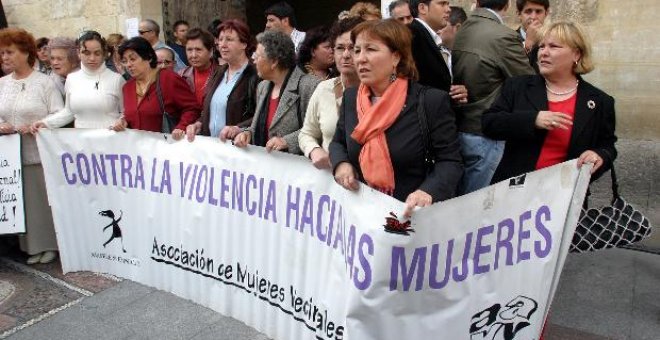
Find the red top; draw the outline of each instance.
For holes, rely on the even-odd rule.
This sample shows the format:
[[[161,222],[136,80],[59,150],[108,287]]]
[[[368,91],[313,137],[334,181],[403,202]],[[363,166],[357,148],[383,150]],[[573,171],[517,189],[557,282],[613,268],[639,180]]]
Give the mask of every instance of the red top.
[[[180,118],[179,122],[175,128],[185,130],[188,125],[193,123],[199,119],[201,108],[185,80],[170,70],[160,70],[160,84],[164,103],[165,111],[174,117]],[[137,100],[136,87],[136,81],[132,78],[123,86],[124,108],[124,116],[128,124],[128,128],[157,132],[161,132],[162,126],[162,114],[156,90],[156,82],[151,84],[144,97],[138,106]]]
[[[564,162],[566,160],[572,131],[572,125],[570,125],[568,130],[558,128],[548,131],[536,165],[537,170]],[[548,107],[549,111],[567,113],[572,119],[574,118],[576,99],[576,94],[565,100],[556,102],[548,101]]]
[[[200,106],[203,105],[204,97],[207,84],[212,71],[213,67],[210,67],[203,71],[199,71],[194,68],[194,80],[195,96]]]
[[[266,120],[266,136],[269,136],[269,130],[272,122],[276,113],[279,102],[279,97],[277,98],[271,98],[269,102],[267,119]]]

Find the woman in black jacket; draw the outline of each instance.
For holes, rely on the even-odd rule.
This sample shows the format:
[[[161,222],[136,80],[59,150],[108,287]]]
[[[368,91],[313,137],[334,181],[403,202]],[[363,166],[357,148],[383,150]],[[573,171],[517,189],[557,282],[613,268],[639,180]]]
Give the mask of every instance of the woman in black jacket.
[[[571,22],[561,21],[552,24],[543,32],[538,55],[540,75],[523,76],[509,79],[505,82],[500,97],[482,117],[483,132],[487,137],[506,141],[504,154],[492,180],[493,183],[539,169],[577,158],[579,167],[585,163],[593,163],[593,178],[597,178],[612,165],[617,153],[614,145],[616,141],[614,99],[582,79],[580,75],[590,72],[593,68],[589,43],[580,27]]]

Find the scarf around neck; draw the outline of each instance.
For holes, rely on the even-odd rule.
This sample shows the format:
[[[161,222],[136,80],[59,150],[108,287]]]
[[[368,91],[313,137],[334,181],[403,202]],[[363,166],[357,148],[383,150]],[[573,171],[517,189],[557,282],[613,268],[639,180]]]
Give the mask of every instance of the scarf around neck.
[[[402,78],[398,78],[389,85],[378,102],[373,105],[370,99],[371,92],[367,85],[361,84],[358,89],[356,108],[357,106],[358,123],[350,136],[363,146],[360,152],[359,161],[361,170],[368,185],[389,195],[393,194],[395,186],[393,167],[385,135],[385,131],[395,122],[404,106],[408,87],[408,81]]]

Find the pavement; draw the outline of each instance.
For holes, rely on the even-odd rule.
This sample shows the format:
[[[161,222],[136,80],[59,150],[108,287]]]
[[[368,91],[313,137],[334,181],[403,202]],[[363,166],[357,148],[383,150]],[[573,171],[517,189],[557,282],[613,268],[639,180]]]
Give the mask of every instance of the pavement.
[[[20,340],[25,339],[174,339],[265,340],[269,338],[243,323],[171,294],[130,281],[88,272],[62,274],[60,264],[24,266],[25,256],[16,251],[2,249],[0,245],[0,283],[0,339]],[[639,250],[611,249],[585,254],[569,254],[552,307],[545,334],[545,340],[660,340],[660,230],[640,245]],[[620,152],[617,167],[622,195],[646,214],[655,226],[660,225],[660,142],[622,141],[617,145]],[[609,195],[608,179],[604,178],[591,188],[594,193],[591,203],[595,206],[607,202]]]

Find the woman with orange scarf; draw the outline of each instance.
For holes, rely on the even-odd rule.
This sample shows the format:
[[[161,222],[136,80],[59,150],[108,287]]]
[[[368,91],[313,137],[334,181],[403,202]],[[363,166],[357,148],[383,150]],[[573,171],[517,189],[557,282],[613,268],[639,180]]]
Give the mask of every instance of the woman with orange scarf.
[[[417,74],[411,51],[411,35],[407,27],[392,19],[380,21],[368,21],[360,24],[350,33],[354,46],[354,60],[361,84],[358,88],[352,88],[345,91],[335,134],[329,149],[335,180],[346,189],[357,190],[361,180],[373,188],[406,202],[405,217],[409,217],[416,206],[424,207],[436,202],[454,197],[457,185],[462,175],[462,166],[454,114],[450,107],[450,98],[446,92],[436,89],[423,87],[415,82]]]

